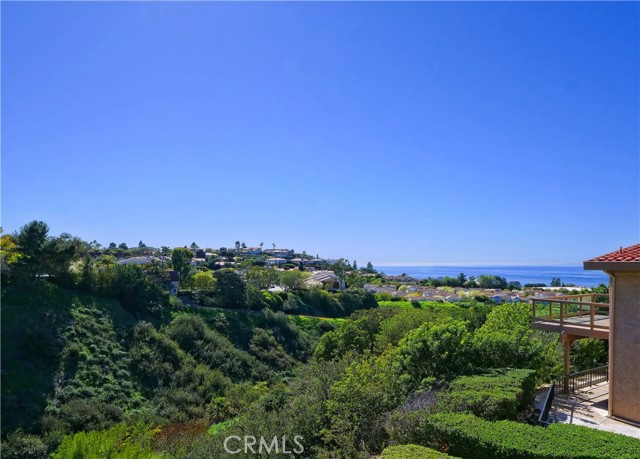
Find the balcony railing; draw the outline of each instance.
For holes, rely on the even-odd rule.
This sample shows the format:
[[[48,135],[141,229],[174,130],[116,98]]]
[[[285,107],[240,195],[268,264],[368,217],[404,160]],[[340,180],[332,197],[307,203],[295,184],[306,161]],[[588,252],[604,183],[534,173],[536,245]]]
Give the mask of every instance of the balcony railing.
[[[574,328],[578,327],[588,329],[591,331],[607,331],[609,328],[609,294],[583,294],[579,295],[570,295],[532,299],[532,319],[534,323],[539,322],[550,324],[556,324],[561,327],[568,326]]]
[[[567,393],[573,393],[580,389],[593,386],[609,380],[608,367],[607,365],[603,366],[569,374],[567,377],[568,378]],[[554,382],[554,386],[557,392],[564,387],[564,377],[559,377]]]

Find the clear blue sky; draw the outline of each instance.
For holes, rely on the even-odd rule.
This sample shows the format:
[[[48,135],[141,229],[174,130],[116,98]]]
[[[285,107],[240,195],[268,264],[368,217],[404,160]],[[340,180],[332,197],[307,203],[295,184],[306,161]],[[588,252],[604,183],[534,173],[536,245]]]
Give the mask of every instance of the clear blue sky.
[[[639,64],[639,3],[186,3],[2,3],[2,226],[10,233],[34,218],[48,222],[54,235],[65,231],[98,242],[179,246],[192,243],[217,248],[241,240],[252,246],[261,242],[329,257],[342,256],[360,262],[573,263],[640,241]]]

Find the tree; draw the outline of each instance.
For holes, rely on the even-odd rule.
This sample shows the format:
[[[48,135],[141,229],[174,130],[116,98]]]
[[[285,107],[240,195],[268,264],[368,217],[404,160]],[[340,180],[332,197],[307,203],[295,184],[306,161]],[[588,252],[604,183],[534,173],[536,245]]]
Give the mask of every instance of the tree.
[[[175,248],[172,253],[172,263],[173,269],[177,271],[179,275],[181,281],[185,281],[188,277],[190,273],[191,269],[191,265],[192,253],[189,249],[185,248]]]
[[[80,239],[67,233],[63,233],[59,236],[48,239],[45,244],[45,251],[44,255],[45,269],[47,273],[56,278],[57,282],[66,283],[72,282],[72,278],[69,270],[71,263],[89,250],[88,244]]]
[[[368,273],[375,273],[376,271],[373,266],[371,262],[369,261],[367,264],[366,270],[364,270]]]
[[[553,277],[550,285],[552,287],[561,287],[562,285],[561,279],[556,277]]]
[[[284,271],[280,273],[279,280],[280,284],[285,291],[300,290],[306,288],[305,280],[309,277],[309,274],[301,271],[289,270],[291,271]]]
[[[0,266],[3,282],[6,280],[7,276],[11,274],[12,267],[22,259],[24,255],[19,250],[12,236],[4,234],[0,239]]]
[[[200,247],[194,242],[193,241],[190,247],[195,250],[196,249]]]
[[[117,247],[115,242],[110,242],[109,245],[109,249],[116,249]]]
[[[236,252],[239,252],[241,247],[241,245],[240,241],[235,241],[235,248]]]
[[[507,282],[504,277],[489,275],[480,275],[477,279],[478,285],[482,288],[488,288],[505,289],[507,286]]]
[[[199,272],[195,273],[192,277],[193,285],[194,289],[201,290],[210,290],[215,287],[216,281],[212,275],[208,270],[207,272]]]
[[[279,278],[278,272],[274,268],[270,267],[265,268],[257,266],[252,266],[247,271],[246,275],[248,284],[251,285],[260,290],[265,290],[275,285]]]
[[[13,234],[13,238],[19,249],[24,255],[20,262],[20,267],[29,277],[36,277],[43,272],[45,264],[45,246],[48,236],[49,228],[47,224],[42,221],[35,221],[35,220],[19,228],[18,232]]]
[[[520,282],[516,281],[510,281],[509,283],[508,281],[507,288],[510,290],[521,290],[522,287]]]
[[[141,239],[138,244],[138,248],[145,248],[147,247],[143,242]]]
[[[358,268],[356,260],[355,261],[354,259],[353,264],[352,266],[353,270],[357,270]]]
[[[126,243],[123,242],[119,244],[118,248],[122,250],[128,250],[128,247]]]
[[[472,356],[470,350],[470,335],[467,329],[467,324],[459,321],[453,321],[440,324],[427,323],[409,333],[398,345],[398,353],[399,375],[409,374],[415,389],[418,388],[423,378],[432,377],[438,380],[450,380],[454,377],[464,373],[472,366]]]
[[[245,306],[246,292],[246,286],[245,282],[235,271],[227,269],[221,269],[214,274],[217,282],[216,289],[216,295],[221,305],[225,307],[238,308]]]
[[[463,286],[467,281],[466,275],[464,273],[460,273],[457,277],[457,280],[460,286]]]

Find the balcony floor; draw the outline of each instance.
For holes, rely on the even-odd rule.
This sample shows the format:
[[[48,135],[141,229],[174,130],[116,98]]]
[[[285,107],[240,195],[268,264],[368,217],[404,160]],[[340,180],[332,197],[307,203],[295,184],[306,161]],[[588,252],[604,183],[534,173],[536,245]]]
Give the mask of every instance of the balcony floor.
[[[559,319],[553,319],[537,318],[533,321],[532,328],[539,330],[557,332],[559,333],[564,332],[572,335],[584,337],[593,337],[603,339],[609,339],[609,329],[610,323],[608,315],[594,315],[594,329],[590,327],[590,315],[585,315],[581,316],[565,317],[561,325]]]

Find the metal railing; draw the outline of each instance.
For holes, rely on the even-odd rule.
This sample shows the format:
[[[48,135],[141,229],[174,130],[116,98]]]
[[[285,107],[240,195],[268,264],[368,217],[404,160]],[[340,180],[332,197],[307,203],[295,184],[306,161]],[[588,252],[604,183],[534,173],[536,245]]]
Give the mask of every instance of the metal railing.
[[[568,389],[569,393],[575,392],[576,390],[596,385],[609,380],[608,369],[608,365],[603,366],[569,374],[568,377]],[[555,387],[557,392],[563,389],[565,377],[555,378]]]
[[[552,297],[536,298],[532,300],[532,321],[556,322],[562,325],[568,324],[572,325],[587,326],[592,330],[597,329],[605,330],[609,328],[608,323],[601,323],[602,319],[608,319],[609,315],[609,294],[597,294],[568,295]]]

